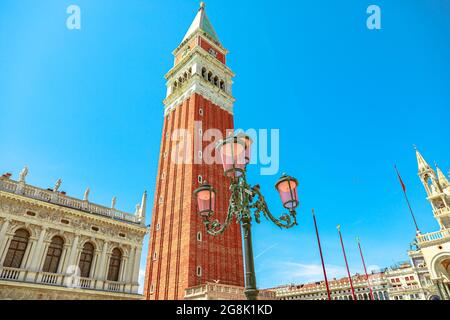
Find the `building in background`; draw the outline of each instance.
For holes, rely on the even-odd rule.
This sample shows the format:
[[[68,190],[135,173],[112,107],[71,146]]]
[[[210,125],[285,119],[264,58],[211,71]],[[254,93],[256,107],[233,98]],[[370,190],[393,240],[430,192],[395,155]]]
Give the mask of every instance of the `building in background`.
[[[26,184],[27,167],[21,173],[18,181],[11,179],[11,174],[7,173],[0,177],[0,299],[142,299],[142,295],[138,294],[138,280],[142,243],[147,230],[145,225],[146,193],[144,193],[141,204],[137,206],[135,215],[120,211],[115,208],[116,200],[114,196],[111,207],[94,204],[89,201],[89,189],[87,189],[82,200],[67,196],[65,192],[59,190],[62,180],[58,180],[53,188],[45,189]]]
[[[406,262],[387,268],[384,273],[384,275],[389,285],[389,294],[390,300],[426,300],[430,298],[429,284],[425,279],[429,273],[425,270],[425,274],[419,275],[418,269],[414,266],[407,262]]]
[[[429,274],[430,279],[436,289],[434,297],[437,295],[442,299],[450,300],[450,184],[447,178],[437,165],[435,172],[430,166],[417,149],[416,154],[418,165],[418,174],[426,191],[427,199],[431,205],[434,217],[439,225],[439,230],[434,232],[422,234],[419,231],[416,238],[415,248],[411,248],[409,255],[413,261],[417,261],[417,266],[425,266]]]
[[[202,286],[209,282],[232,287],[244,287],[244,278],[240,228],[238,224],[231,223],[226,233],[216,237],[207,234],[201,219],[197,214],[197,206],[192,193],[204,180],[216,186],[216,213],[219,220],[224,221],[226,216],[229,198],[228,181],[224,175],[220,160],[210,164],[204,159],[204,149],[210,142],[202,142],[202,136],[210,129],[220,131],[225,138],[226,131],[233,128],[233,112],[232,79],[235,75],[226,64],[227,51],[222,45],[205,12],[205,7],[203,2],[181,43],[174,51],[174,66],[166,75],[167,94],[164,103],[164,120],[154,200],[144,291],[145,298],[153,300],[168,299],[184,299],[188,288]]]
[[[324,281],[319,281],[303,284],[293,284],[281,286],[270,289],[276,293],[277,299],[284,300],[328,300],[326,285]],[[383,272],[369,274],[369,282],[366,280],[365,275],[355,274],[352,278],[355,293],[357,300],[370,300],[370,294],[369,283],[371,287],[373,294],[375,300],[389,300],[388,287],[388,282],[387,282]],[[352,293],[348,277],[344,277],[339,279],[335,278],[329,281],[329,286],[332,300],[352,300]]]

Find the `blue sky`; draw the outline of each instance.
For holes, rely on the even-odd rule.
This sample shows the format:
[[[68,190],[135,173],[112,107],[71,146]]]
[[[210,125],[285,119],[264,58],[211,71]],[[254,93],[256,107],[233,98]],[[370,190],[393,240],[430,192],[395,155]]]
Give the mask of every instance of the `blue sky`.
[[[368,265],[386,266],[407,258],[406,251],[414,235],[414,228],[393,168],[395,162],[402,175],[420,227],[424,231],[435,231],[437,227],[418,176],[413,144],[417,145],[431,165],[435,160],[445,172],[450,168],[449,134],[450,98],[450,0],[386,1],[213,1],[207,1],[207,13],[224,46],[229,49],[228,64],[236,74],[234,86],[236,127],[280,129],[280,170],[295,176],[300,180],[299,226],[290,230],[280,230],[266,221],[254,227],[254,247],[259,287],[269,287],[284,283],[321,279],[320,263],[310,210],[316,208],[325,257],[331,276],[344,275],[343,262],[335,226],[341,224],[351,269],[355,273],[362,269],[354,238],[360,235]],[[174,63],[171,52],[181,41],[198,8],[198,1],[107,0],[41,0],[2,0],[0,6],[0,172],[11,171],[16,179],[23,165],[29,165],[28,183],[50,188],[59,177],[63,179],[61,190],[80,198],[88,185],[91,189],[91,202],[109,205],[113,194],[118,197],[117,208],[132,212],[144,189],[153,194],[163,116],[162,101],[165,94],[164,75]],[[273,185],[279,176],[259,176],[258,166],[250,166],[250,180],[261,185],[271,208],[275,213],[282,209]],[[373,31],[366,29],[366,8],[371,4],[380,5],[382,15],[382,30]],[[67,30],[66,9],[72,3],[81,7],[81,30]]]

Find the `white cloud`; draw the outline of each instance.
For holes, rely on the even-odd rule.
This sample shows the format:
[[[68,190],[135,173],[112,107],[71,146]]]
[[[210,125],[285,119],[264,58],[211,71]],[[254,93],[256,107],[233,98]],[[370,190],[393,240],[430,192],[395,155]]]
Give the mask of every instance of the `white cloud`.
[[[273,277],[276,278],[279,284],[296,283],[304,283],[309,282],[320,281],[324,279],[322,265],[320,264],[307,264],[292,262],[279,262],[275,268]],[[337,278],[346,276],[346,269],[344,266],[332,265],[326,265],[326,270],[328,279]]]

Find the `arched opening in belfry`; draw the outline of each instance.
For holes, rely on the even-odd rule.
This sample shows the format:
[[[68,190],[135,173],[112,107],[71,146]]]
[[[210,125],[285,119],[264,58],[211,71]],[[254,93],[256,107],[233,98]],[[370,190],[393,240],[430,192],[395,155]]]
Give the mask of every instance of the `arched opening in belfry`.
[[[438,191],[435,185],[431,176],[427,175],[424,177],[425,183],[426,181],[426,186],[428,190],[431,194],[435,194],[439,192]]]
[[[207,71],[205,67],[203,67],[202,70],[202,78],[206,80],[206,75]]]

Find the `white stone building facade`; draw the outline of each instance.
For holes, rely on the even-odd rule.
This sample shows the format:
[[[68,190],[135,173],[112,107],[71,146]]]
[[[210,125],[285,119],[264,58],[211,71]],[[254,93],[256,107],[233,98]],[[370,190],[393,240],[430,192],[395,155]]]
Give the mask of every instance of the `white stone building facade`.
[[[358,300],[371,300],[370,293],[372,289],[373,299],[376,300],[389,300],[388,287],[388,283],[382,271],[368,275],[368,279],[363,275],[355,274],[357,275],[351,276],[356,298]],[[284,300],[328,300],[328,298],[325,281],[319,281],[303,284],[296,284],[286,285],[270,289],[270,290],[275,291],[277,299]],[[332,300],[353,300],[350,283],[347,277],[329,280],[329,287]]]
[[[26,184],[25,179],[29,169],[25,168],[21,173],[18,181],[11,179],[11,174],[5,174],[0,177],[0,299],[140,299],[138,278],[143,239],[147,231],[145,224],[146,192],[134,215],[115,209],[115,197],[110,208],[90,203],[88,199],[89,189],[85,193],[83,200],[70,197],[58,190],[62,180],[58,180],[53,189],[43,189]]]
[[[416,154],[418,165],[418,174],[427,194],[427,199],[431,204],[433,215],[437,222],[439,227],[438,231],[426,233],[417,232],[415,247],[409,253],[410,257],[419,261],[427,270],[431,281],[434,285],[435,291],[431,298],[438,296],[442,300],[450,300],[450,184],[447,178],[436,164],[436,171],[428,164],[417,149]]]
[[[425,266],[417,267],[407,262],[394,267],[387,268],[384,273],[389,285],[389,294],[390,300],[428,300],[432,294],[433,284],[429,279],[429,274]]]

